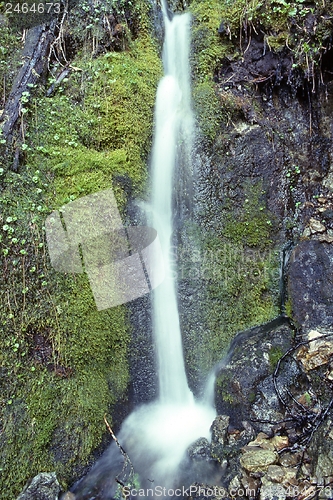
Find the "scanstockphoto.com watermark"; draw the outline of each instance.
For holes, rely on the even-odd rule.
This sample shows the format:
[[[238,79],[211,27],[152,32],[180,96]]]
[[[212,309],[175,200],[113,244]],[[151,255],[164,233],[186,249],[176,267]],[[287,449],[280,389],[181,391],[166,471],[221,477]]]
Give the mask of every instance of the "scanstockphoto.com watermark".
[[[45,221],[45,228],[48,249],[52,266],[59,272],[66,273],[81,273],[86,272],[96,304],[98,310],[104,310],[133,300],[144,295],[159,285],[164,280],[164,262],[157,232],[153,228],[137,226],[124,228],[122,221],[112,189],[108,189],[75,200],[50,214]]]
[[[172,246],[166,260],[161,248],[157,231],[153,228],[138,226],[124,227],[112,189],[107,189],[75,200],[50,214],[45,221],[45,228],[48,249],[52,266],[60,273],[82,273],[86,271],[98,311],[131,301],[148,293],[163,282],[167,268],[167,275],[179,280],[214,280],[226,284],[230,281],[247,279],[251,283],[255,283],[259,280],[270,281],[277,268],[276,253],[247,249],[241,245],[223,244],[213,250],[199,250],[195,244]]]
[[[173,498],[177,497],[182,498],[192,497],[219,498],[223,498],[227,495],[232,498],[243,497],[252,499],[256,497],[262,488],[268,498],[305,498],[309,497],[314,498],[314,495],[319,494],[321,499],[333,500],[333,486],[319,486],[318,484],[292,485],[285,485],[277,483],[273,485],[268,485],[258,489],[250,488],[232,488],[228,494],[224,487],[218,486],[207,487],[195,484],[188,487],[183,486],[178,488],[169,488],[157,485],[153,488],[132,488],[129,486],[122,487],[122,494],[126,499],[135,498]]]
[[[180,498],[204,495],[204,496],[209,497],[223,497],[225,493],[225,489],[221,487],[217,486],[210,488],[204,488],[200,486],[196,485],[192,485],[188,487],[183,486],[178,488],[169,488],[162,486],[157,485],[152,488],[139,488],[135,489],[128,486],[125,486],[122,490],[123,495],[127,498],[133,498],[137,497],[142,498],[165,498],[180,497]]]

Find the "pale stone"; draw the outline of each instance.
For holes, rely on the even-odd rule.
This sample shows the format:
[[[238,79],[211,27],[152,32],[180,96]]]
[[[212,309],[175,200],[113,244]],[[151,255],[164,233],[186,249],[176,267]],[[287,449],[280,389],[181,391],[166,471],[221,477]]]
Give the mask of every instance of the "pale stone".
[[[71,492],[66,492],[61,498],[61,500],[76,500],[76,496]]]
[[[303,232],[302,235],[304,237],[309,237],[311,235],[311,231],[309,227],[306,227]]]
[[[297,468],[289,468],[276,465],[273,465],[269,466],[265,477],[270,481],[279,483],[283,483],[286,486],[295,480],[298,471]]]
[[[279,461],[282,466],[287,467],[291,467],[295,466],[300,462],[302,455],[300,452],[298,453],[285,452],[281,454]]]
[[[272,465],[268,467],[268,468],[266,476],[269,481],[277,482],[280,483],[284,480],[285,476],[285,468],[282,467],[277,465]]]
[[[326,227],[319,221],[313,218],[310,218],[309,223],[310,228],[312,233],[316,233],[318,232],[320,233],[326,231]]]
[[[240,462],[243,468],[249,472],[253,472],[266,471],[268,467],[276,462],[278,458],[277,454],[270,450],[258,449],[256,450],[248,451],[240,458]]]
[[[322,242],[333,243],[333,236],[329,236],[328,234],[319,234],[317,239]]]
[[[250,447],[262,447],[262,444],[268,441],[268,435],[260,431],[253,441],[249,442],[247,446]]]
[[[297,356],[301,362],[306,371],[309,371],[317,367],[328,363],[333,352],[333,342],[323,336],[322,334],[315,330],[311,330],[308,335],[308,340],[310,341],[308,347],[302,348],[298,351]]]
[[[289,446],[289,441],[287,436],[281,436],[275,435],[271,440],[271,442],[276,450],[278,451]]]
[[[324,186],[333,191],[333,173],[331,170],[323,181],[323,186]]]
[[[319,339],[324,335],[322,334],[316,330],[310,330],[309,334],[308,332],[309,350],[310,352],[313,351],[317,350],[315,346],[316,344],[315,339]]]

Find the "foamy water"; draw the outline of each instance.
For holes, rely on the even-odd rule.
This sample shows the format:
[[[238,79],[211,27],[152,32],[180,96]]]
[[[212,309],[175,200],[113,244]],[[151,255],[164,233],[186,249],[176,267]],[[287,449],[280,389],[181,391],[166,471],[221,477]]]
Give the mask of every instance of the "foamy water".
[[[163,404],[157,402],[143,406],[131,414],[124,422],[119,438],[129,453],[135,470],[139,471],[143,485],[152,480],[155,485],[171,488],[179,486],[179,479],[178,468],[184,456],[186,449],[199,437],[210,439],[210,427],[215,415],[215,409],[196,403],[183,405],[177,404]]]

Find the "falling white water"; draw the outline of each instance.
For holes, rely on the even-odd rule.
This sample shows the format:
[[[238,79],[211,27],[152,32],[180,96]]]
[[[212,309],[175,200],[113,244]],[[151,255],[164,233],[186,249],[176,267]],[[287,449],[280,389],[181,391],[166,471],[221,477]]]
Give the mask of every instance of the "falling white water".
[[[191,104],[189,55],[190,43],[190,14],[175,15],[170,21],[167,15],[167,9],[164,3],[165,38],[163,52],[164,76],[158,85],[155,110],[155,134],[152,155],[152,200],[153,226],[158,232],[164,258],[165,272],[165,281],[153,291],[153,327],[157,354],[159,389],[159,397],[156,402],[143,406],[131,414],[126,420],[122,428],[121,435],[128,444],[127,448],[135,468],[139,467],[141,475],[152,479],[155,485],[173,487],[179,481],[178,468],[189,445],[200,437],[210,438],[210,427],[215,415],[215,411],[211,404],[196,402],[187,382],[184,361],[175,282],[170,261],[172,243],[173,223],[172,202],[174,187],[174,172],[176,165],[181,168],[183,162],[189,162],[192,147],[194,119]],[[181,148],[182,154],[180,159],[177,154]]]
[[[125,420],[118,435],[118,439],[130,457],[135,471],[140,475],[141,488],[169,488],[189,486],[180,482],[184,480],[184,474],[180,469],[187,449],[196,439],[203,437],[210,438],[210,427],[216,414],[211,401],[197,402],[188,386],[184,362],[175,283],[170,260],[173,228],[172,202],[174,186],[174,172],[176,165],[181,168],[184,163],[189,162],[192,146],[194,118],[191,108],[189,55],[190,39],[190,14],[174,15],[172,20],[168,20],[166,4],[162,6],[165,24],[165,38],[163,56],[165,75],[160,82],[157,93],[155,111],[155,134],[152,155],[152,193],[151,210],[153,214],[152,224],[158,233],[164,258],[165,281],[153,291],[153,326],[157,356],[157,363],[159,386],[159,398],[154,402],[137,408]],[[90,498],[97,482],[101,483],[108,477],[110,486],[105,485],[97,490],[103,499],[112,498],[116,484],[109,467],[119,465],[119,450],[112,445],[103,459],[99,461],[84,482],[78,486],[82,498]],[[150,494],[140,496],[161,497],[161,493],[154,495]],[[187,481],[192,481],[191,474],[187,474]],[[176,155],[181,150],[181,157]],[[166,493],[164,497],[173,496]]]
[[[165,71],[165,75],[160,82],[157,92],[155,111],[155,137],[152,155],[152,199],[153,225],[159,234],[164,260],[166,277],[163,283],[155,289],[153,296],[153,307],[154,313],[153,324],[158,354],[159,396],[161,403],[188,404],[193,400],[193,396],[188,387],[184,363],[175,284],[173,277],[170,260],[172,241],[172,201],[174,170],[177,158],[177,146],[184,141],[191,146],[193,129],[193,118],[190,99],[189,44],[190,20],[189,14],[173,17],[171,22],[164,13],[165,25],[165,40],[163,54],[163,60]]]

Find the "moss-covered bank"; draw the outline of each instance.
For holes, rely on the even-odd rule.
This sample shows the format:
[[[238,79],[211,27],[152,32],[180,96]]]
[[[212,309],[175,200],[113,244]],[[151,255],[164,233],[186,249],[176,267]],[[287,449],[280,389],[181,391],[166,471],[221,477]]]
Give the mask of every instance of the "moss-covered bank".
[[[55,470],[63,485],[77,477],[91,461],[105,434],[104,413],[112,422],[112,406],[125,394],[129,378],[127,355],[130,332],[126,306],[120,306],[104,311],[97,311],[86,275],[61,274],[53,270],[50,264],[45,240],[44,221],[49,213],[74,199],[111,187],[115,193],[119,209],[123,214],[129,195],[138,196],[143,193],[146,177],[146,162],[151,143],[154,97],[161,66],[156,47],[150,35],[146,5],[135,4],[132,9],[136,15],[135,36],[126,28],[126,42],[117,52],[107,49],[92,57],[92,43],[96,43],[96,33],[85,33],[83,43],[70,23],[66,25],[66,34],[77,44],[75,59],[71,61],[73,72],[54,89],[51,97],[45,97],[45,91],[53,81],[31,91],[33,98],[22,115],[24,159],[18,173],[6,172],[6,164],[1,170],[1,324],[1,399],[0,406],[2,425],[0,440],[0,487],[3,499],[13,499],[30,477],[44,470]]]

